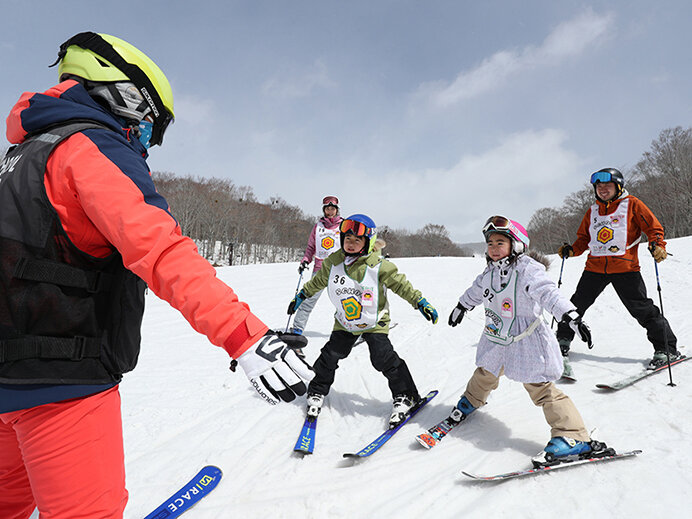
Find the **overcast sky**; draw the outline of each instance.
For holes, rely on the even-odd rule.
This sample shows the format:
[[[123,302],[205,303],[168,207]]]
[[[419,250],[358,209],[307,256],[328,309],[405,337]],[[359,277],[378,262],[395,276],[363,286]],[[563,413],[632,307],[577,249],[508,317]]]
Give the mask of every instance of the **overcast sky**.
[[[77,32],[92,30],[122,37],[149,55],[162,69],[173,86],[176,120],[165,136],[164,146],[151,149],[150,169],[184,175],[229,178],[238,185],[250,185],[262,202],[276,195],[312,214],[319,214],[323,195],[336,194],[341,200],[342,214],[367,213],[380,225],[416,230],[428,223],[445,224],[455,242],[481,241],[480,228],[490,214],[502,213],[526,225],[537,208],[560,206],[566,196],[584,186],[591,171],[611,166],[627,169],[635,164],[663,129],[690,125],[692,81],[692,4],[691,0],[573,1],[248,0],[131,2],[0,0],[3,22],[0,37],[0,111],[5,115],[23,91],[43,91],[57,82],[57,68],[48,69],[61,43]]]

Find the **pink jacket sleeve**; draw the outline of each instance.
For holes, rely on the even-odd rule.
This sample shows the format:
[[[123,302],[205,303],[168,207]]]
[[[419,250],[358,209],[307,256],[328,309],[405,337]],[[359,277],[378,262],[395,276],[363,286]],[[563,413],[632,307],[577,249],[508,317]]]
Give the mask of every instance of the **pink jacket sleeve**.
[[[317,225],[316,223],[311,232],[308,240],[308,244],[305,251],[302,261],[306,261],[308,263],[312,262],[315,253],[316,247],[316,237],[315,239]]]

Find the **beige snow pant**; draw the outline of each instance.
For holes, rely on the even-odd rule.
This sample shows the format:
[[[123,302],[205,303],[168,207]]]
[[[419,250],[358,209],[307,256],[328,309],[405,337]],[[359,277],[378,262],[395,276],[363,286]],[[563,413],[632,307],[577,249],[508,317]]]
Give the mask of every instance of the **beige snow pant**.
[[[590,438],[582,418],[576,407],[569,397],[562,392],[553,382],[543,382],[541,383],[527,383],[523,384],[535,405],[542,407],[547,422],[551,427],[551,437],[562,436],[588,442]],[[499,384],[499,378],[483,368],[478,366],[468,383],[464,395],[474,407],[479,408],[486,404],[486,400],[489,395]],[[503,375],[505,369],[501,369],[499,376]]]

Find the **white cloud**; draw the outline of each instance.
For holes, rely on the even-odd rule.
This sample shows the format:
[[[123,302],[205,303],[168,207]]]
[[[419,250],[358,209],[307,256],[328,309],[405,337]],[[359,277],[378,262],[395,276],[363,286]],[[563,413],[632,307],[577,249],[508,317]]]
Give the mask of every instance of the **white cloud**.
[[[367,174],[360,178],[353,174],[348,176],[350,181],[341,185],[343,200],[356,201],[361,208],[377,208],[376,222],[413,231],[421,228],[427,223],[444,224],[455,241],[481,241],[480,228],[491,214],[504,214],[527,226],[532,214],[540,208],[560,206],[567,193],[581,188],[586,178],[583,174],[584,167],[578,156],[564,144],[568,137],[562,130],[548,129],[540,131],[528,131],[509,135],[494,147],[477,154],[461,157],[453,167],[442,169],[390,173],[374,182],[367,183]],[[362,185],[369,185],[364,191]]]
[[[316,60],[308,71],[303,71],[287,70],[282,73],[267,80],[262,86],[262,92],[268,96],[283,99],[306,97],[310,95],[317,89],[334,87],[335,83],[330,77],[326,65],[320,60]]]
[[[176,95],[174,97],[174,109],[176,117],[176,123],[183,124],[189,124],[197,126],[211,121],[216,110],[214,101],[208,98],[202,98],[191,95]]]
[[[527,46],[518,50],[502,50],[485,59],[476,68],[461,72],[452,83],[441,81],[422,85],[420,91],[436,105],[444,107],[478,96],[503,84],[507,78],[524,70],[528,70],[543,66],[553,66],[559,64],[561,60],[580,54],[601,39],[611,28],[613,21],[612,14],[600,15],[588,10],[579,16],[556,27],[539,46]]]

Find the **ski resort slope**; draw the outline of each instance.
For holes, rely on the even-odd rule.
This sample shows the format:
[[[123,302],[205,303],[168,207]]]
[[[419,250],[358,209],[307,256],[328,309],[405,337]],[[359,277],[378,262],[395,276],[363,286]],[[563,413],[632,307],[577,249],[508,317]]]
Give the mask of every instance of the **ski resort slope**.
[[[441,314],[435,327],[407,303],[390,293],[391,313],[397,325],[390,338],[410,368],[421,394],[436,388],[441,393],[375,455],[356,462],[342,458],[342,454],[360,449],[382,432],[392,404],[385,378],[371,367],[366,345],[359,346],[341,365],[319,420],[315,453],[304,458],[292,452],[304,418],[304,399],[270,408],[256,396],[242,372],[230,373],[228,356],[194,331],[178,312],[149,292],[143,330],[143,344],[139,365],[121,384],[127,478],[130,500],[124,516],[135,519],[145,516],[207,463],[219,466],[225,474],[217,489],[188,513],[185,518],[402,518],[571,517],[686,517],[692,490],[692,458],[689,454],[689,425],[692,421],[692,361],[673,369],[674,388],[668,385],[668,373],[655,375],[619,392],[606,393],[594,384],[614,381],[641,369],[653,352],[643,330],[628,314],[610,286],[584,317],[595,337],[593,350],[575,340],[571,357],[578,382],[559,386],[574,400],[593,436],[620,451],[642,449],[639,457],[590,465],[498,483],[472,481],[461,474],[461,470],[482,474],[505,472],[530,466],[530,457],[540,451],[549,439],[549,428],[521,385],[504,378],[485,406],[429,452],[416,443],[414,436],[447,415],[475,368],[475,348],[483,327],[483,310],[477,307],[454,330],[445,322],[458,297],[484,268],[484,258],[438,258],[392,259]],[[218,273],[263,320],[276,329],[286,328],[286,309],[297,284],[297,264],[274,264],[218,268]],[[679,338],[683,354],[692,354],[687,339],[692,333],[690,310],[692,287],[692,238],[671,240],[667,249],[674,255],[659,266],[665,314]],[[308,322],[306,355],[312,363],[331,331],[333,308],[324,294]],[[561,291],[570,298],[583,269],[585,256],[565,261]],[[659,305],[653,261],[643,245],[639,252],[649,295]],[[561,260],[553,255],[549,274],[557,283]]]

